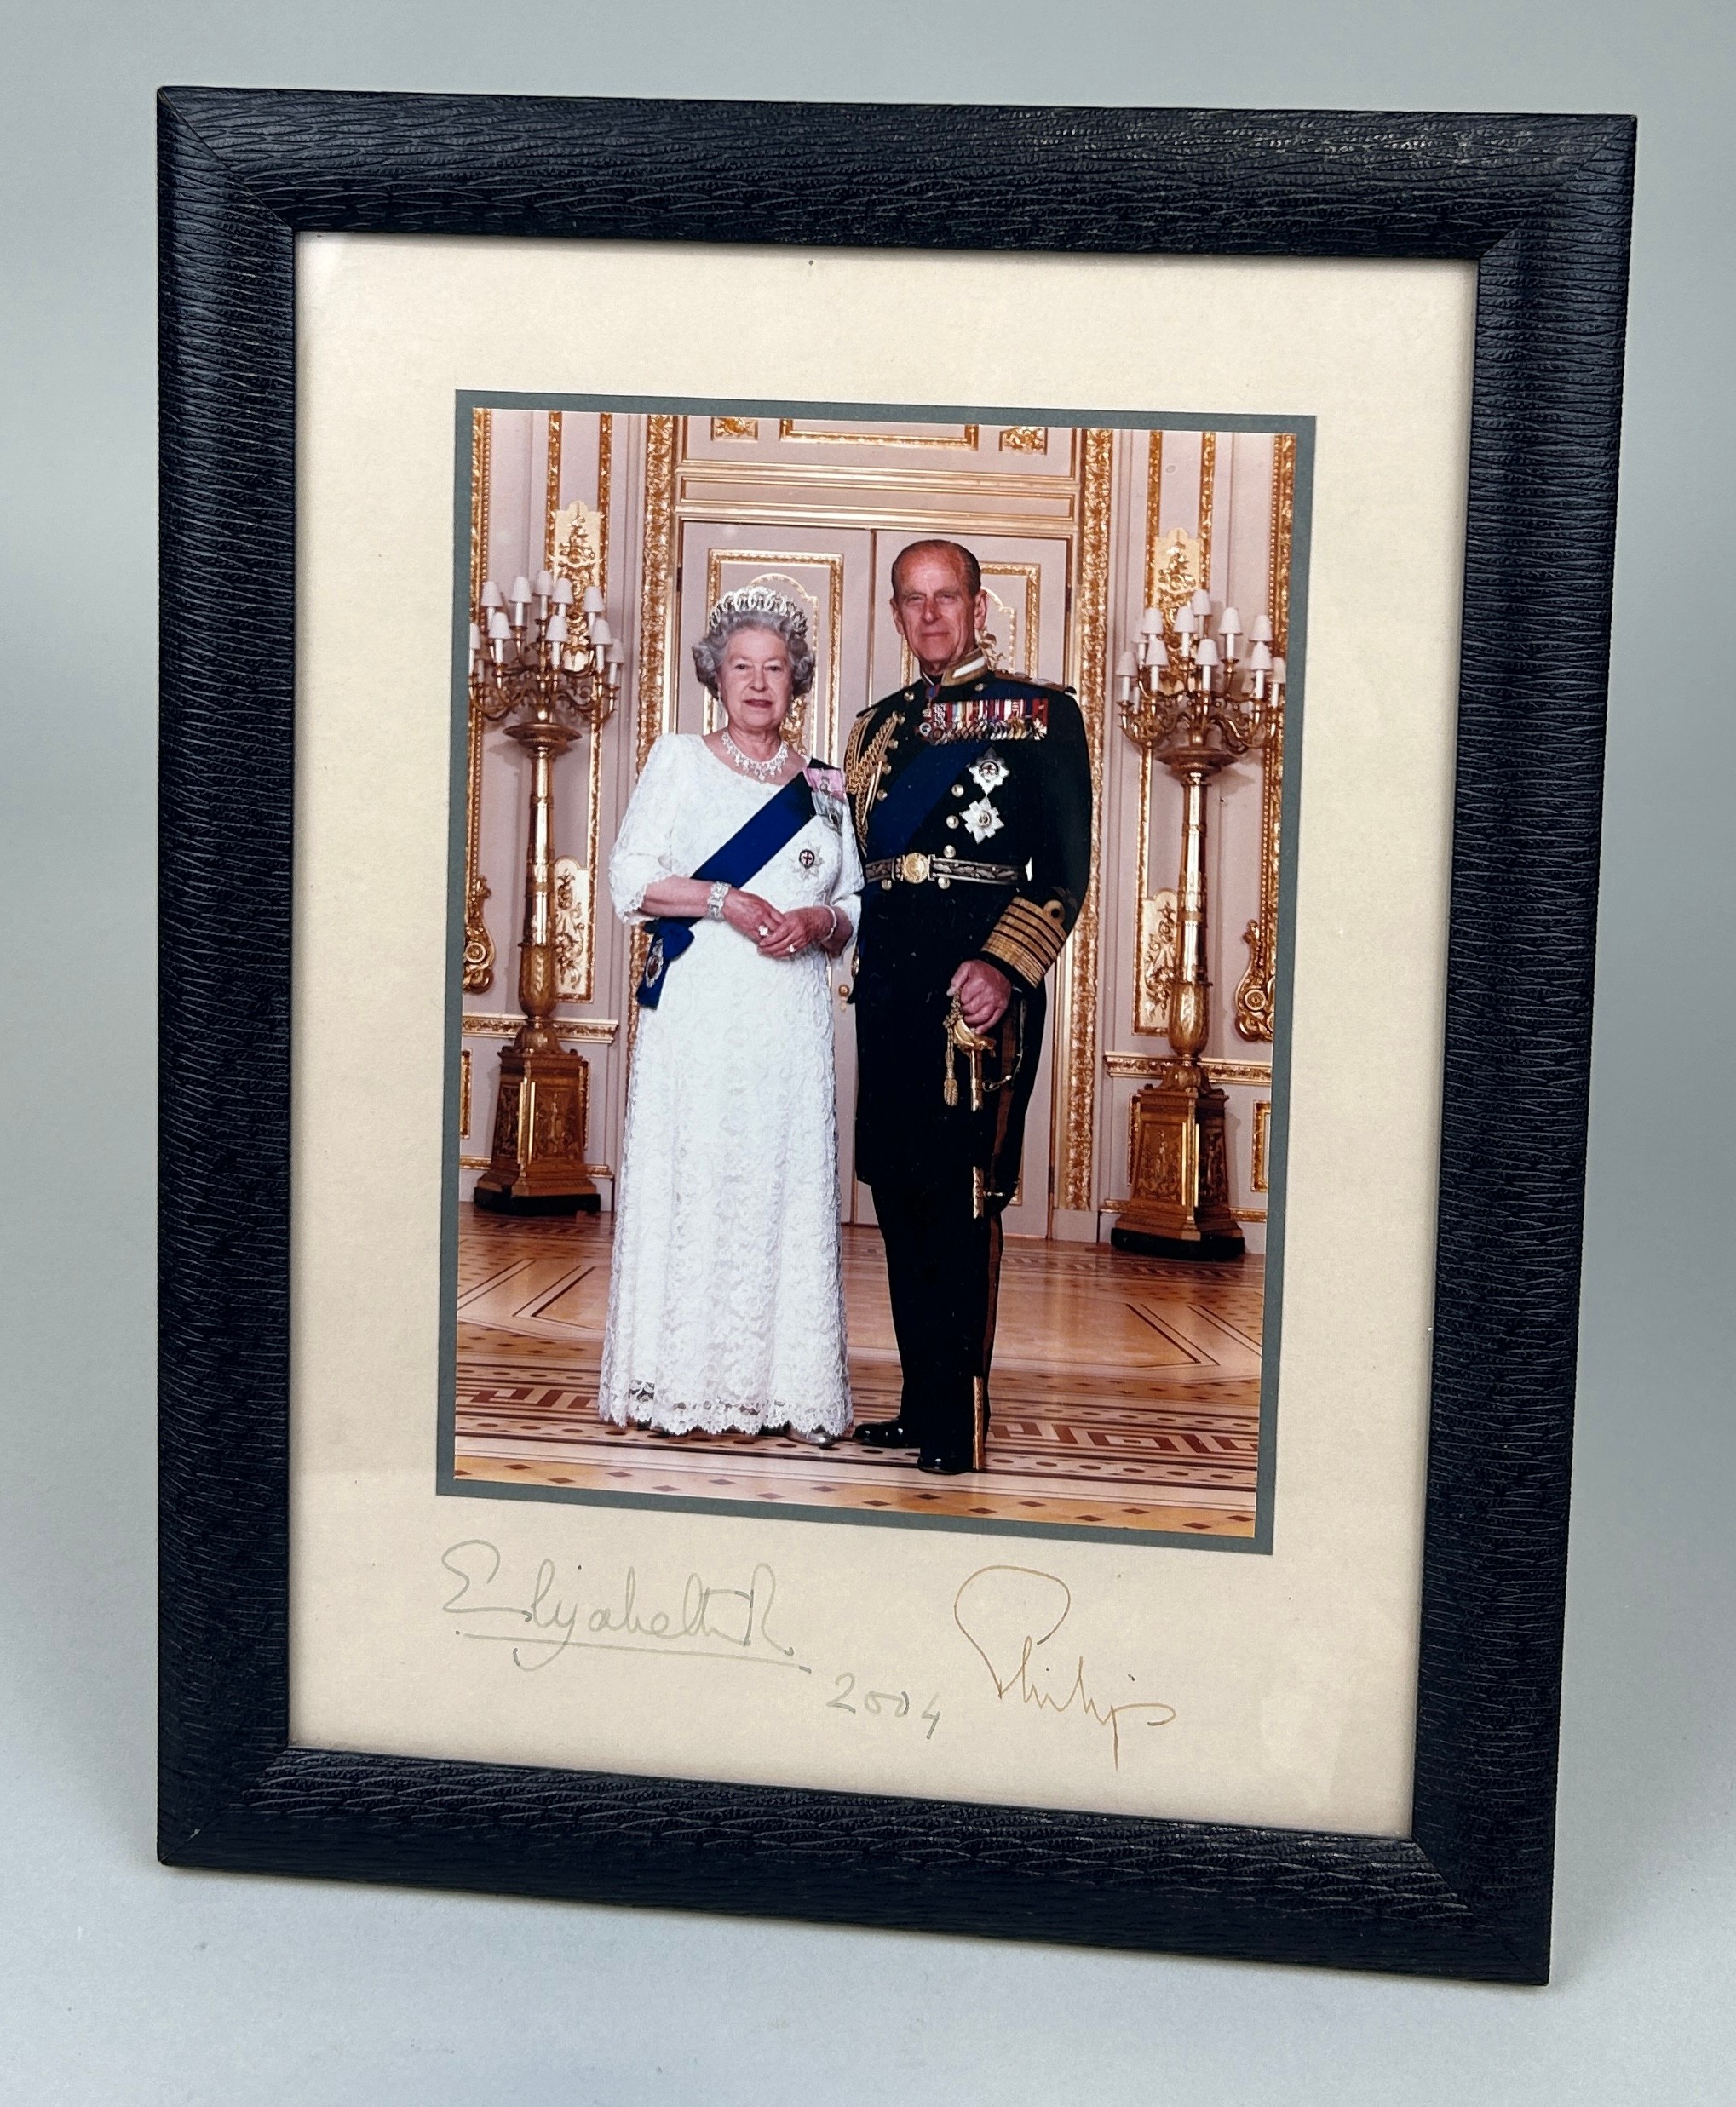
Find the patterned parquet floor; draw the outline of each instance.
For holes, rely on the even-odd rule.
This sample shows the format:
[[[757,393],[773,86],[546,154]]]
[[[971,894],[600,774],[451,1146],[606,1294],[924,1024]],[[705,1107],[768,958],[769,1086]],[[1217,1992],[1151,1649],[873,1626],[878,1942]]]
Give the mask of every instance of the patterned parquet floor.
[[[608,1286],[610,1217],[508,1220],[463,1207],[461,1214],[455,1472],[463,1479],[827,1507],[1240,1536],[1254,1530],[1262,1294],[1262,1260],[1199,1266],[1126,1256],[1100,1245],[1008,1241],[992,1386],[993,1413],[986,1473],[940,1479],[916,1472],[913,1457],[877,1458],[851,1442],[821,1451],[780,1437],[664,1437],[606,1426],[595,1404]],[[879,1239],[873,1229],[843,1230],[852,1386],[858,1421],[893,1416],[900,1379]]]

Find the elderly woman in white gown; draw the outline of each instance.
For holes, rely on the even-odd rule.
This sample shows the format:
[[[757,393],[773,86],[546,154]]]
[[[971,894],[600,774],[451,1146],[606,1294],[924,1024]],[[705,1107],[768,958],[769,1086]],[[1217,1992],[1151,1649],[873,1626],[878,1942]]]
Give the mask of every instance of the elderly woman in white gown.
[[[830,962],[854,939],[863,876],[838,775],[803,760],[783,738],[785,718],[813,680],[813,657],[802,611],[779,594],[755,587],[721,600],[693,654],[699,678],[720,701],[725,724],[708,736],[666,734],[652,748],[623,820],[608,866],[612,895],[623,919],[652,925],[616,1196],[612,1269],[598,1406],[604,1419],[673,1433],[782,1432],[823,1445],[851,1425],[842,1285]]]

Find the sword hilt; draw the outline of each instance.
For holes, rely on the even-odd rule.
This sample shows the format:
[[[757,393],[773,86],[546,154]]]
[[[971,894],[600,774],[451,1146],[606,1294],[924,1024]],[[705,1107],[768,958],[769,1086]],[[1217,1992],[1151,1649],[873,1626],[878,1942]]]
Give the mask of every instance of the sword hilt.
[[[961,1053],[966,1060],[971,1111],[979,1113],[984,1105],[983,1057],[994,1043],[992,1038],[974,1030],[966,1023],[958,1000],[955,996],[950,1002],[944,1028],[945,1059],[942,1100],[949,1108],[957,1106],[960,1099],[956,1063]]]

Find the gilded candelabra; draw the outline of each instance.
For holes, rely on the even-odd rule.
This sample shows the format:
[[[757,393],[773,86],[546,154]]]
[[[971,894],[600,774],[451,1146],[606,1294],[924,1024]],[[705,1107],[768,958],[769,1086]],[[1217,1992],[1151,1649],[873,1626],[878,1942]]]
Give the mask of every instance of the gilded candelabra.
[[[473,1191],[476,1206],[508,1213],[566,1213],[598,1209],[601,1197],[586,1168],[589,1070],[583,1056],[563,1048],[553,1017],[557,991],[553,918],[552,784],[555,761],[580,737],[598,737],[618,698],[625,652],[605,619],[602,594],[590,586],[576,600],[572,581],[543,571],[534,582],[520,576],[505,594],[493,580],[484,583],[470,635],[470,705],[484,721],[498,724],[532,758],[524,914],[517,990],[525,1020],[501,1056],[491,1161]]]
[[[1229,1204],[1224,1093],[1210,1082],[1201,1060],[1210,1028],[1205,867],[1206,790],[1217,774],[1264,742],[1281,711],[1285,663],[1273,655],[1271,622],[1262,615],[1245,630],[1235,607],[1224,606],[1211,635],[1212,602],[1202,588],[1170,612],[1147,607],[1141,621],[1136,648],[1124,653],[1117,669],[1116,697],[1124,732],[1175,777],[1185,793],[1174,962],[1166,1031],[1175,1057],[1158,1082],[1139,1091],[1133,1109],[1131,1193],[1111,1238],[1121,1249],[1170,1256],[1218,1259],[1241,1255],[1245,1240]]]

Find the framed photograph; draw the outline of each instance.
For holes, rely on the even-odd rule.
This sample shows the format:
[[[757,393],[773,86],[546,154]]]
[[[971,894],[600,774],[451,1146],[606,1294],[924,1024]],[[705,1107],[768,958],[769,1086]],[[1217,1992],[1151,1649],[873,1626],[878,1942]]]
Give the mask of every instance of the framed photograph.
[[[572,101],[171,89],[162,95],[162,1857],[170,1862],[1532,1982],[1546,1978],[1602,740],[1633,131],[1627,118]]]
[[[444,1203],[452,1353],[441,1369],[443,1493],[947,1529],[973,1536],[1269,1547],[1276,1337],[1266,1327],[1284,740],[1299,741],[1312,419],[1059,422],[997,407],[572,399],[530,404],[463,394],[457,409],[455,604],[465,623],[452,696],[466,859],[450,894],[447,950],[462,993]],[[704,867],[733,797],[746,826],[789,780],[785,843],[718,898],[718,922],[651,916],[643,891]],[[775,636],[793,682],[759,760],[737,740],[728,652]],[[951,979],[977,953],[1008,969],[1003,1047],[974,1048],[948,1026]],[[951,1198],[905,1272],[895,1210],[960,1148]],[[906,632],[917,574],[939,566],[934,684]],[[762,904],[777,869],[806,897],[819,943],[772,927]],[[536,663],[541,634],[578,635],[590,598],[595,674]],[[1201,644],[1224,665],[1210,699],[1188,703],[1186,668]],[[518,1010],[514,958],[543,974],[544,1008]],[[958,1312],[923,1294],[969,1278],[981,1306]],[[1233,951],[1242,967],[1218,1021],[1209,993]],[[511,949],[526,904],[550,952]],[[903,765],[934,755],[898,821]],[[541,740],[576,759],[536,766]],[[624,491],[617,457],[648,471]]]

